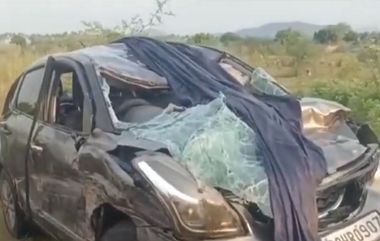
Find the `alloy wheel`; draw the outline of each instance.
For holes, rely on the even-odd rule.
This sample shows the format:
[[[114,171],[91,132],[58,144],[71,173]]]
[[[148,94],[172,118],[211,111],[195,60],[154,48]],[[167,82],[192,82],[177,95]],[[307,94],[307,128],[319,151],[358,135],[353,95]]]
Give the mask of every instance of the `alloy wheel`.
[[[10,231],[12,234],[16,224],[16,217],[15,202],[11,187],[7,181],[3,179],[2,181],[1,179],[0,189],[1,187],[0,193],[1,203],[4,217],[5,223],[9,231]]]

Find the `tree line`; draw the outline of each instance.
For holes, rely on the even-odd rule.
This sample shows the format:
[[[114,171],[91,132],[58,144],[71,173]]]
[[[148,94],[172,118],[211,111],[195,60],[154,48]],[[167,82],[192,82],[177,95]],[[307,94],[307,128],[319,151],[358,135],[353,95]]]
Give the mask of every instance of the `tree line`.
[[[172,15],[172,13],[163,9],[164,5],[168,0],[160,1],[156,0],[160,3],[158,10],[153,13],[150,19],[145,22],[138,15],[127,21],[122,21],[120,25],[108,28],[97,22],[83,22],[84,30],[78,31],[66,32],[59,34],[34,34],[28,35],[17,33],[10,33],[0,34],[0,39],[8,38],[10,43],[25,48],[28,44],[33,45],[40,42],[59,41],[59,39],[64,39],[70,42],[69,40],[75,41],[76,37],[80,41],[86,38],[90,40],[92,35],[100,36],[99,42],[111,41],[124,36],[149,34],[149,28],[161,23],[162,17],[166,15]],[[362,42],[369,43],[380,43],[380,32],[356,32],[348,24],[342,23],[334,25],[330,25],[314,33],[312,40],[317,43],[324,44],[335,44],[341,41],[357,44]],[[200,44],[218,41],[222,43],[239,42],[246,42],[252,40],[259,40],[253,37],[244,37],[232,32],[228,32],[219,36],[209,33],[200,33],[189,36],[179,36],[175,35],[159,36],[159,37],[184,40],[191,43]],[[286,45],[302,44],[306,40],[310,40],[308,37],[297,31],[290,28],[278,31],[273,41]],[[269,39],[260,39],[264,41]]]

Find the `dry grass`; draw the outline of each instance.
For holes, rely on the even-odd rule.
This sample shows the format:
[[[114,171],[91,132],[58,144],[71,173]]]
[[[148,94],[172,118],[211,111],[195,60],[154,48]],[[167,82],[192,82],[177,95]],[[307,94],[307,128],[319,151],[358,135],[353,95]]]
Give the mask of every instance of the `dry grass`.
[[[0,102],[1,106],[8,90],[10,86],[20,73],[29,65],[39,57],[42,55],[35,53],[31,51],[22,51],[19,47],[10,45],[0,45]]]

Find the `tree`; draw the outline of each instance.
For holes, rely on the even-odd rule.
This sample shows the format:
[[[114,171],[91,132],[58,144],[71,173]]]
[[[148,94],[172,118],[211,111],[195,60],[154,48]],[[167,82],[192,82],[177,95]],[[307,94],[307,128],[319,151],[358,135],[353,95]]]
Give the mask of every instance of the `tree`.
[[[13,44],[20,46],[21,48],[25,48],[27,44],[27,40],[20,34],[13,34],[13,35],[10,40],[10,43]]]
[[[308,40],[304,38],[300,32],[289,29],[285,29],[287,30],[281,30],[276,33],[275,40],[276,41],[281,43],[281,45],[285,46],[286,52],[289,56],[291,56],[295,58],[296,62],[299,62],[305,58],[308,54]]]
[[[190,39],[192,43],[199,44],[203,44],[212,42],[215,39],[214,36],[208,33],[200,33],[193,35]]]
[[[351,30],[349,31],[344,35],[343,40],[347,42],[357,42],[359,39],[359,34]]]
[[[111,37],[109,38],[117,37],[123,35],[132,35],[140,33],[146,30],[151,27],[155,26],[161,23],[164,16],[171,16],[174,14],[170,11],[166,10],[167,5],[170,0],[155,0],[157,7],[155,11],[151,13],[148,19],[146,21],[141,15],[137,14],[128,20],[122,20],[121,24],[114,26],[110,28],[104,26],[99,22],[94,21],[90,22],[83,21],[82,23],[86,28],[85,32],[88,32],[96,34],[101,34],[106,35]]]
[[[220,41],[225,44],[229,42],[241,41],[243,39],[238,35],[237,34],[230,32],[228,32],[224,34],[220,37]]]
[[[364,33],[359,33],[358,39],[362,42],[372,43],[379,44],[380,42],[380,32],[362,32]]]
[[[280,43],[285,49],[287,55],[293,57],[294,61],[294,65],[295,75],[297,76],[298,74],[300,65],[304,59],[308,56],[312,54],[312,50],[310,46],[310,41],[303,36],[300,32],[296,31],[293,30],[289,28],[290,29],[282,30],[278,31],[275,36],[275,41]]]
[[[352,30],[351,26],[345,23],[337,23],[339,24],[329,26],[328,28],[332,29],[338,36],[339,39],[343,38],[345,34],[351,31],[352,31]]]
[[[347,37],[354,37],[351,32],[353,32],[351,26],[345,23],[339,23],[335,25],[330,25],[325,28],[320,30],[314,34],[314,40],[320,43],[325,44],[337,42],[339,40],[343,40],[346,35],[346,34],[350,33],[350,36]]]
[[[336,42],[338,39],[338,35],[337,31],[332,28],[327,27],[316,32],[314,35],[313,39],[318,42],[323,44],[332,43]]]
[[[295,42],[302,38],[302,34],[300,32],[296,31],[293,30],[289,28],[290,29],[282,30],[278,31],[275,36],[275,40],[276,42],[280,42],[283,45],[290,44]]]

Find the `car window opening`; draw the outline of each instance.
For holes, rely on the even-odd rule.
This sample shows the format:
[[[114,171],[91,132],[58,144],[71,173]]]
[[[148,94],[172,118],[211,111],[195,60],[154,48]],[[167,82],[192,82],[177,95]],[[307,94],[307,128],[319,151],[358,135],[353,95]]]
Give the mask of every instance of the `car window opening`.
[[[82,131],[83,115],[83,111],[84,95],[78,80],[78,77],[74,70],[67,66],[63,65],[58,65],[55,69],[53,76],[54,80],[54,85],[52,90],[51,107],[50,111],[51,115],[51,123],[52,123],[66,127],[76,131]]]
[[[143,123],[149,121],[163,112],[170,104],[176,104],[174,93],[169,89],[167,85],[163,87],[151,89],[147,86],[141,85],[137,85],[131,81],[126,81],[121,79],[115,80],[115,78],[104,74],[103,78],[104,82],[103,90],[106,98],[110,103],[111,107],[110,111],[115,115],[118,121],[128,123]]]
[[[177,105],[174,95],[167,83],[162,83],[147,79],[142,79],[125,75],[116,71],[111,71],[104,67],[99,67],[99,71],[104,81],[107,85],[106,97],[108,97],[109,103],[112,107],[111,114],[115,116],[117,122],[134,123],[143,123],[152,119],[158,115],[171,104]],[[263,68],[249,69],[233,59],[226,57],[219,60],[220,66],[240,84],[252,92],[260,94],[266,94],[282,96],[289,93],[285,88],[277,83]]]
[[[165,108],[171,103],[172,103],[174,99],[170,90],[155,91],[145,90],[138,90],[134,91],[126,90],[122,90],[115,88],[111,87],[110,92],[110,99],[112,103],[113,108],[115,111],[116,115],[120,121],[131,123],[142,123],[150,120],[162,113]]]

